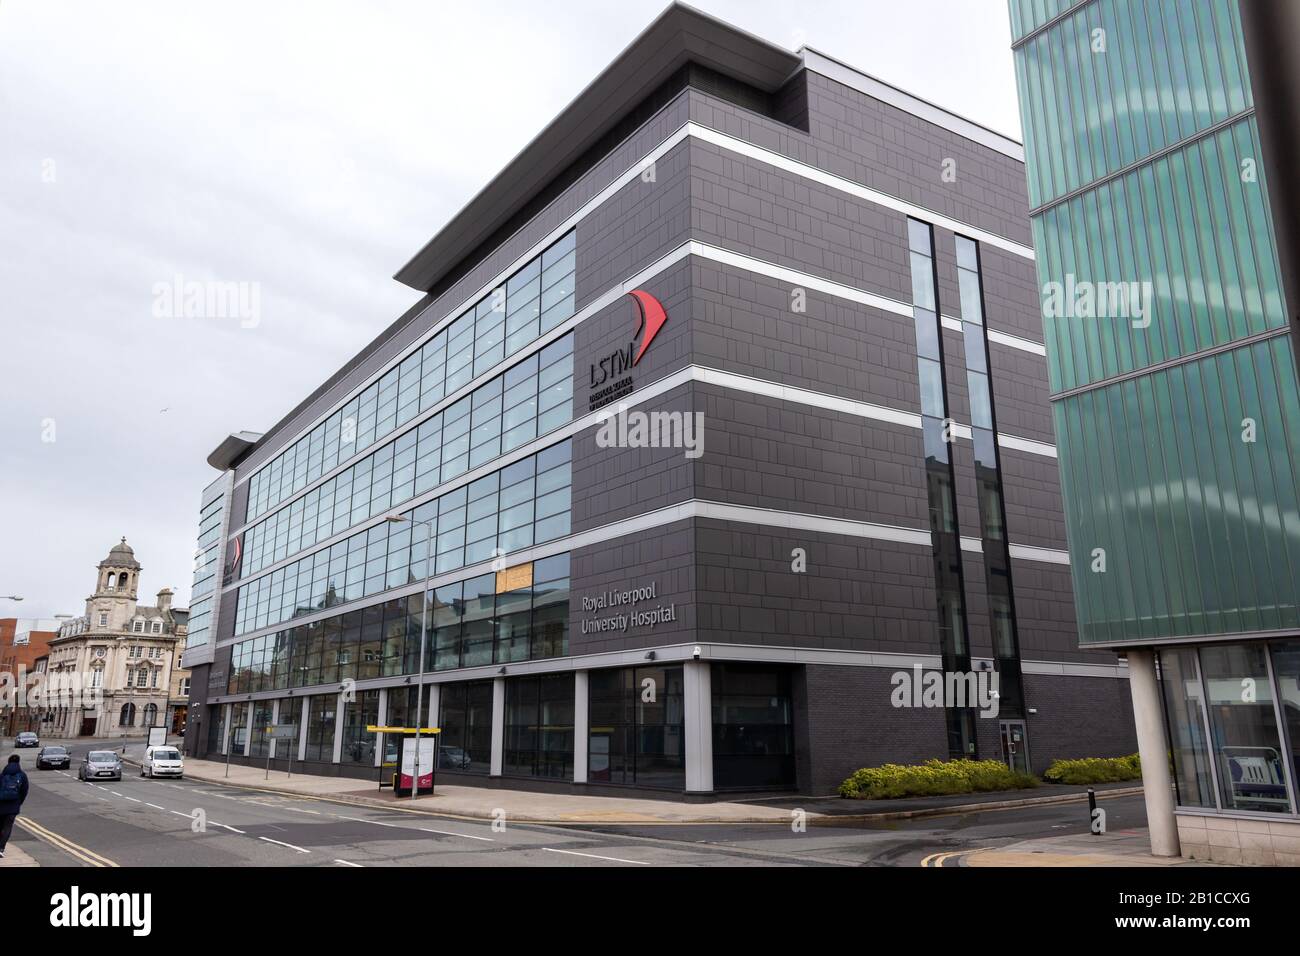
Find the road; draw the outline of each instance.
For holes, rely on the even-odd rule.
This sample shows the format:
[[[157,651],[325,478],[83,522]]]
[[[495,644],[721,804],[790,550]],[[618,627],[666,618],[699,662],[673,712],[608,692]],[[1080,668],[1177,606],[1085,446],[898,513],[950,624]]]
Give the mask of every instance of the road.
[[[336,803],[325,799],[264,793],[197,781],[146,780],[127,764],[122,782],[80,782],[76,777],[77,762],[92,743],[70,742],[74,762],[70,771],[36,771],[34,750],[19,751],[33,786],[12,839],[44,866],[345,866],[915,866],[934,853],[1001,845],[1035,837],[1087,832],[1087,807],[1076,804],[971,813],[878,825],[813,826],[800,833],[785,825],[558,826],[470,821]],[[1140,796],[1105,800],[1112,831],[1146,825]]]

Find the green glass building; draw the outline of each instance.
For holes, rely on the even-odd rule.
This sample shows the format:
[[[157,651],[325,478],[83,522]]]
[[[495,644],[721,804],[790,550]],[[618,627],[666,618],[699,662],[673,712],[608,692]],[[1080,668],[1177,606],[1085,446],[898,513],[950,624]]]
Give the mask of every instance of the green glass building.
[[[1009,0],[1032,221],[1080,641],[1127,651],[1144,769],[1153,851],[1238,862],[1296,863],[1300,832],[1300,403],[1293,329],[1296,300],[1293,175],[1295,78],[1276,62],[1300,23],[1299,4],[1254,0]],[[1215,848],[1206,836],[1226,819],[1295,823],[1291,835]],[[1174,752],[1172,781],[1158,755]]]

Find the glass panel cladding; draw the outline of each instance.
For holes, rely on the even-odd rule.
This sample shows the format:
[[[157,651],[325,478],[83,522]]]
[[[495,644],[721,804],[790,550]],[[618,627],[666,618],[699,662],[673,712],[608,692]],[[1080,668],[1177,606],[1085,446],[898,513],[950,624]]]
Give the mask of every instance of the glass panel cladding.
[[[990,624],[999,676],[999,712],[1005,716],[1024,716],[1019,646],[998,445],[996,439],[996,415],[991,387],[979,247],[976,242],[958,234],[955,239],[964,349],[970,407],[976,481],[981,527],[982,554],[989,605]]]
[[[344,702],[344,709],[341,756],[341,762],[369,766],[374,764],[376,741],[376,734],[365,728],[379,724],[379,690],[356,691],[354,700]]]
[[[591,671],[589,679],[589,780],[593,782],[676,790],[685,789],[684,688],[683,670],[680,666],[646,667]]]
[[[1262,165],[1248,177],[1240,164],[1261,154],[1255,122],[1251,116],[1035,215],[1033,227],[1052,391],[1069,390],[1287,325]]]
[[[431,489],[553,430],[571,419],[573,335],[566,335],[366,457],[245,531],[242,574],[252,574]]]
[[[251,739],[249,753],[250,757],[268,757],[271,738],[267,731],[273,723],[273,700],[259,700],[251,704],[253,713],[251,731]]]
[[[569,556],[564,553],[429,590],[425,666],[428,671],[563,656],[568,652]],[[306,687],[418,673],[421,620],[426,609],[418,593],[234,644],[226,693],[239,694]]]
[[[1061,478],[1080,636],[1083,643],[1146,637],[1235,633],[1300,627],[1296,582],[1300,559],[1300,404],[1293,353],[1285,335],[1061,399],[1054,406]]]
[[[440,694],[438,768],[487,775],[491,767],[493,696],[493,680],[483,680],[442,684]]]
[[[507,678],[504,738],[503,771],[505,775],[533,776],[563,779],[571,778],[573,769],[575,686],[574,675],[570,673]]]
[[[1282,716],[1284,737],[1288,742],[1287,749],[1292,783],[1300,779],[1300,640],[1273,641],[1270,648],[1276,693]]]
[[[575,304],[575,234],[570,232],[426,341],[424,345],[386,373],[254,474],[250,481],[246,520],[253,520],[429,408],[572,316]]]
[[[1221,809],[1275,812],[1291,812],[1286,762],[1280,736],[1267,660],[1267,648],[1262,643],[1245,643],[1229,646],[1207,646],[1199,649]]]
[[[232,755],[243,755],[247,739],[249,710],[251,705],[247,703],[233,703],[230,710],[230,728],[227,742],[228,752]]]
[[[334,693],[313,696],[309,698],[306,747],[304,760],[333,763],[333,752],[336,729],[336,717],[339,700],[339,695]]]
[[[210,639],[211,617],[213,598],[209,596],[201,599],[191,601],[190,614],[186,638],[186,647],[190,648],[207,644]]]
[[[1196,648],[1160,649],[1159,656],[1161,684],[1174,767],[1174,775],[1179,805],[1212,808],[1216,806],[1210,765],[1205,720],[1205,704],[1197,662]]]
[[[212,600],[211,595],[218,582],[222,545],[219,539],[225,501],[224,495],[201,508],[199,531],[196,548],[191,593],[191,604],[186,641],[186,648],[205,645],[210,639]]]
[[[403,513],[414,521],[403,523],[382,522],[242,585],[238,590],[235,633],[242,634],[423,579],[430,573],[425,560],[432,528],[434,573],[441,574],[570,534],[571,479],[571,442],[567,439]]]
[[[928,223],[907,219],[924,445],[938,617],[939,642],[945,671],[968,672],[971,664],[968,638],[954,478],[948,444],[952,437],[946,394],[946,380],[932,231]],[[973,708],[947,708],[950,756],[956,757],[977,755]]]
[[[714,786],[718,789],[773,787],[793,787],[795,783],[795,758],[790,674],[789,669],[729,664],[712,664],[711,669]]]
[[[1009,0],[1013,39],[1018,39],[1041,26],[1073,5],[1079,0]]]
[[[1015,58],[1025,142],[1030,205],[1037,207],[1239,114],[1253,106],[1236,0],[1198,0],[1194,4],[1167,0],[1095,0],[1018,47]],[[1070,5],[1061,0],[1011,0],[1013,34],[1019,38]]]

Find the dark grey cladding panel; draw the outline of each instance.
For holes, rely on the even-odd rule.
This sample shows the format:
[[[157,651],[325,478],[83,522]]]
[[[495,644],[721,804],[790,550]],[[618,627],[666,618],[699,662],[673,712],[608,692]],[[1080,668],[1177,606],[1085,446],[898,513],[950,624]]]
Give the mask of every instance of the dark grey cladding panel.
[[[998,428],[1004,433],[1054,445],[1055,439],[1045,357],[995,343],[989,345],[990,375]]]
[[[691,97],[691,119],[704,125],[770,149],[797,160],[1029,246],[1031,241],[1023,163],[813,72],[808,75],[808,133],[700,93]],[[943,159],[955,159],[956,179],[945,183]]]
[[[1096,663],[1113,663],[1114,653],[1079,649],[1069,566],[1012,558],[1012,569],[1021,655],[1022,659]]]
[[[890,668],[806,665],[794,689],[796,746],[800,791],[816,795],[834,794],[839,785],[857,769],[889,763],[917,764],[931,758],[948,759],[948,747],[945,714],[941,708],[893,708],[889,698],[894,689],[891,679],[894,672]]]
[[[1041,344],[1044,339],[1041,299],[1035,261],[982,243],[980,247],[980,260],[985,299],[986,323],[989,327]],[[1046,357],[1025,353],[1026,357],[1046,366]],[[954,255],[950,247],[946,254]]]
[[[580,308],[679,246],[690,237],[692,200],[691,153],[688,141],[682,141],[655,163],[653,181],[636,177],[584,219],[577,228],[576,277],[576,305]]]
[[[599,427],[590,427],[573,438],[572,528],[574,533],[617,522],[693,498],[693,465],[681,448],[647,447],[601,447],[597,444]],[[688,416],[694,409],[695,402],[689,385],[682,385],[628,412],[662,412]]]
[[[696,641],[694,597],[695,579],[695,536],[690,521],[680,521],[571,552],[569,653],[577,655]],[[630,607],[643,610],[662,606],[672,608],[676,619],[647,625],[630,625],[624,629],[602,630],[591,628],[591,621],[628,613]],[[607,592],[654,587],[655,598],[626,607],[610,606],[605,609],[584,611],[584,599],[595,600]],[[588,633],[583,633],[583,620],[588,621]]]
[[[1012,449],[1000,448],[1004,500],[1010,537],[1013,543],[1062,550],[1066,548],[1066,532],[1059,481],[1058,463],[1056,459]]]
[[[469,298],[629,168],[686,122],[688,111],[686,93],[675,98],[546,207],[429,304],[427,311],[416,307],[389,326],[301,404],[266,433],[251,456],[239,466],[238,477],[245,477],[293,442],[299,429],[306,427],[329,408],[371,377],[404,348],[424,337],[434,325],[453,314]],[[584,289],[580,273],[577,302],[580,307],[592,293],[589,286]]]
[[[695,497],[739,505],[923,529],[929,527],[921,435],[918,429],[696,382],[694,405],[704,416],[704,454],[693,463]]]
[[[929,547],[707,519],[696,520],[699,577],[696,618],[700,641],[878,652],[938,653],[932,558]],[[795,548],[806,549],[807,572],[795,572],[792,564]]]
[[[1026,706],[1035,710],[1028,720],[1030,753],[1033,771],[1040,774],[1056,759],[1125,756],[1136,752],[1137,746],[1129,681],[1124,679],[1028,674],[1023,679]],[[1116,663],[1113,654],[1103,663]]]
[[[808,290],[804,314],[792,311],[792,285],[765,276],[693,257],[692,265],[695,295],[692,312],[695,363],[770,381],[919,414],[920,406],[912,319]]]

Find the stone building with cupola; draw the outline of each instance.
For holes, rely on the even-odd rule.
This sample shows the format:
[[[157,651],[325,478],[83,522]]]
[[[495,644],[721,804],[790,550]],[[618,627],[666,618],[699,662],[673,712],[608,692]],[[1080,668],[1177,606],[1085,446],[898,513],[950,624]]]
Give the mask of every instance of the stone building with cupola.
[[[52,687],[42,734],[55,737],[87,737],[108,738],[143,735],[150,727],[165,726],[174,734],[183,730],[188,693],[188,674],[179,667],[184,646],[189,610],[172,607],[173,592],[165,587],[157,593],[156,605],[139,604],[138,596],[142,567],[124,537],[98,565],[95,590],[86,600],[85,615],[64,622],[49,649],[48,671]],[[58,685],[94,688],[94,704],[87,703],[85,693],[78,700],[57,690]]]

